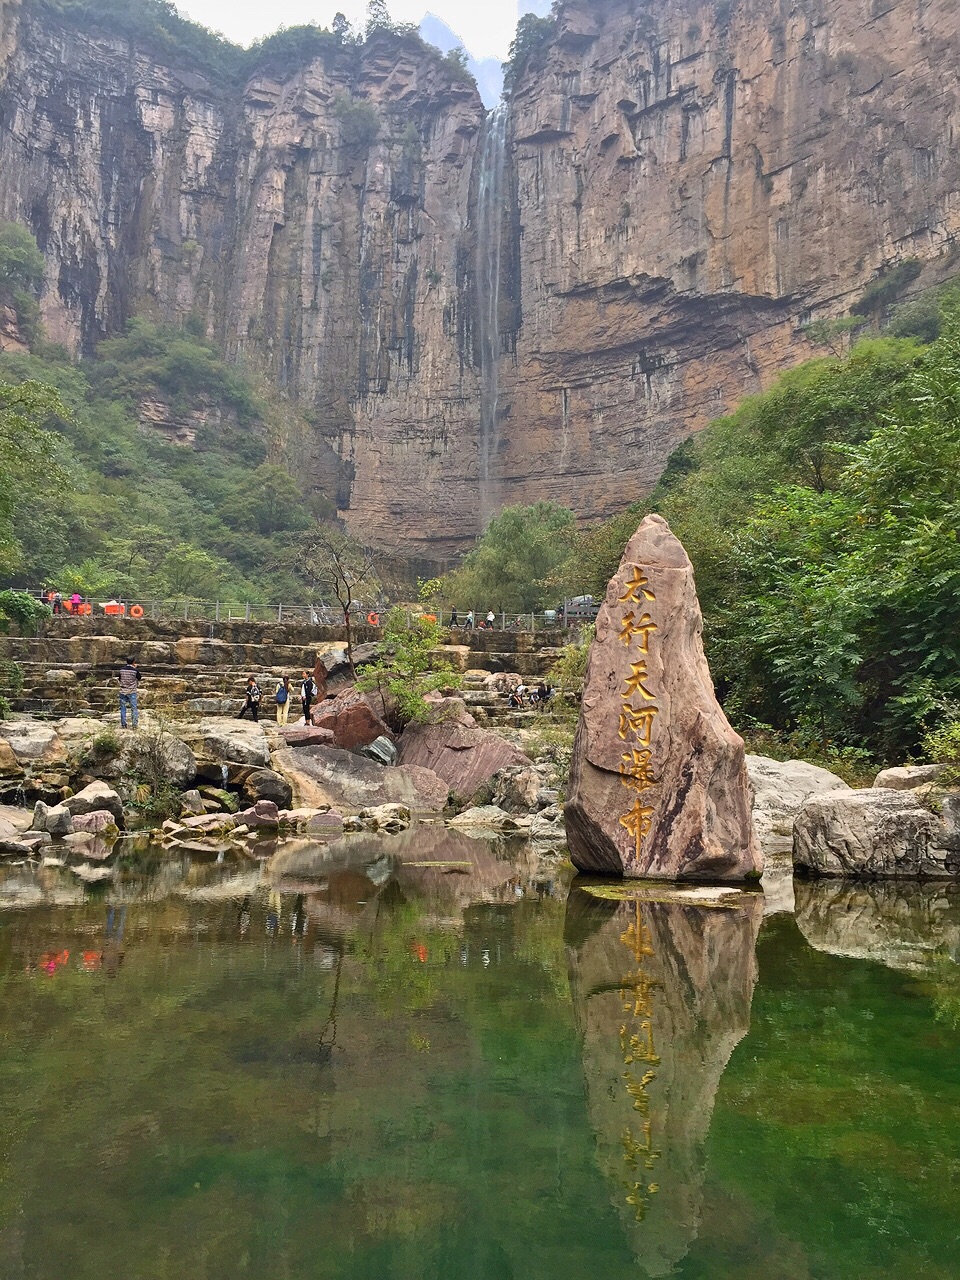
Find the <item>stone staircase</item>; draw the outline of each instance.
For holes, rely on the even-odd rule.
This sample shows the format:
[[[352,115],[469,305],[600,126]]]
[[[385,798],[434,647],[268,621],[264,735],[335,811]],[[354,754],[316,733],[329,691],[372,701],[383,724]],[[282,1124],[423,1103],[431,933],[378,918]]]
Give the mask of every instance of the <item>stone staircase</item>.
[[[145,709],[207,715],[237,715],[248,675],[254,674],[263,690],[262,719],[275,719],[274,691],[283,674],[289,675],[294,692],[288,719],[293,723],[303,715],[298,694],[302,670],[312,670],[317,655],[343,649],[342,628],[232,622],[203,624],[206,635],[183,634],[197,624],[109,618],[58,618],[46,623],[42,636],[0,638],[0,690],[14,710],[52,719],[70,715],[115,716],[118,711],[117,671],[129,653],[144,671],[139,703]],[[470,711],[483,726],[533,727],[541,713],[531,709],[512,711],[505,695],[485,688],[484,679],[491,673],[515,672],[532,681],[548,671],[566,634],[473,631],[450,632],[445,654],[453,666],[466,673],[463,695]],[[355,629],[354,645],[377,641],[380,632],[366,626]]]

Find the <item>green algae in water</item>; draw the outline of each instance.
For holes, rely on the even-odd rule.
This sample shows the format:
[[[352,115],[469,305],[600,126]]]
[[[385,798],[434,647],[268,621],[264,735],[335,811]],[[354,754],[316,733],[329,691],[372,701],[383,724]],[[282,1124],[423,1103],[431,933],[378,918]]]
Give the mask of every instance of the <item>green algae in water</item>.
[[[869,1280],[890,1275],[932,1280],[960,1275],[960,1073],[957,1030],[936,1013],[948,981],[941,947],[934,976],[819,951],[785,915],[760,923],[761,898],[721,913],[702,903],[598,900],[480,849],[470,877],[397,871],[376,884],[357,866],[332,872],[323,884],[258,885],[248,871],[193,866],[178,876],[163,862],[152,877],[85,898],[62,872],[0,879],[1,899],[26,905],[0,912],[0,1276],[38,1280],[284,1277],[288,1280],[479,1280],[675,1276],[690,1280]],[[857,935],[868,953],[902,915],[908,895],[876,921],[860,906]],[[935,916],[947,939],[960,937],[960,918],[949,901]],[[642,1142],[644,1096],[626,1092],[626,1071],[644,1078],[650,1150]],[[649,1003],[652,1044],[639,1038]]]

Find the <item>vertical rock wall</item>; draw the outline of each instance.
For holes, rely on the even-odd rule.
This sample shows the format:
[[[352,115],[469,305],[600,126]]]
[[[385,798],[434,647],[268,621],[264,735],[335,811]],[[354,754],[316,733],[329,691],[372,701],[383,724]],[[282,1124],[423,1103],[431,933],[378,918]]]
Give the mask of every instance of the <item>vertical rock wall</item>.
[[[471,534],[478,479],[477,416],[479,376],[473,338],[472,264],[465,242],[476,140],[485,113],[475,88],[416,40],[385,36],[358,50],[333,48],[300,69],[267,65],[240,88],[162,61],[105,32],[55,26],[35,14],[23,19],[0,99],[0,215],[28,223],[48,261],[48,278],[42,305],[48,337],[84,352],[135,314],[175,322],[198,316],[231,356],[244,358],[303,406],[315,426],[315,476],[359,532],[406,552],[443,557]]]
[[[596,516],[609,513],[649,489],[677,442],[812,352],[799,328],[809,320],[845,312],[880,268],[912,256],[930,263],[924,281],[955,271],[960,225],[960,158],[952,141],[960,124],[960,94],[954,77],[942,74],[960,52],[960,11],[952,0],[746,0],[734,4],[703,0],[565,0],[555,41],[532,59],[514,96],[512,125],[522,239],[520,306],[523,322],[503,410],[502,490],[507,497],[550,496]]]
[[[500,221],[477,217],[484,172],[484,111],[474,88],[416,40],[381,36],[360,51],[330,47],[301,66],[265,62],[245,84],[213,79],[188,62],[92,27],[65,26],[32,1],[0,0],[0,216],[29,223],[49,262],[43,309],[49,337],[85,351],[136,313],[174,322],[197,315],[230,355],[250,361],[304,408],[315,427],[313,470],[352,528],[397,551],[439,560],[470,544],[484,514],[504,503],[553,497],[593,520],[648,492],[675,444],[812,351],[800,329],[810,319],[843,313],[882,267],[913,257],[926,264],[916,288],[953,271],[960,217],[960,91],[948,73],[960,50],[960,14],[953,0],[597,0],[563,0],[556,36],[531,58],[509,104]],[[494,230],[500,243],[496,268],[486,253]]]

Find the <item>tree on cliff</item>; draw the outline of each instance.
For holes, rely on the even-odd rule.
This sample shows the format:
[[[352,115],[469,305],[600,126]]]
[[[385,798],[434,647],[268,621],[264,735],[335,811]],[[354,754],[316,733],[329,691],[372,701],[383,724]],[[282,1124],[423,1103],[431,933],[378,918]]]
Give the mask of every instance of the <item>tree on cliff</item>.
[[[15,313],[19,329],[28,342],[33,342],[39,333],[39,309],[36,300],[43,281],[44,260],[31,233],[20,224],[0,222],[0,306],[12,308]]]
[[[331,526],[319,526],[300,541],[295,563],[296,570],[314,589],[329,590],[336,598],[342,612],[346,638],[346,649],[351,668],[353,667],[352,632],[353,615],[357,607],[365,602],[369,605],[380,593],[380,583],[370,551],[349,535]]]

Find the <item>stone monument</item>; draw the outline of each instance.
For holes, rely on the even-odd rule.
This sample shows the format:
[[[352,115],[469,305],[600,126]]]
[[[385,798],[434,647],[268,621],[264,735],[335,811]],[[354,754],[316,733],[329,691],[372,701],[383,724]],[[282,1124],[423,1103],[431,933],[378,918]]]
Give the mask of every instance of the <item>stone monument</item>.
[[[702,621],[690,560],[662,516],[647,516],[630,541],[598,615],[596,637],[590,652],[564,816],[573,864],[583,872],[638,878],[742,881],[760,877],[763,856],[751,821],[752,793],[746,769],[743,740],[732,729],[718,703],[702,647]]]

